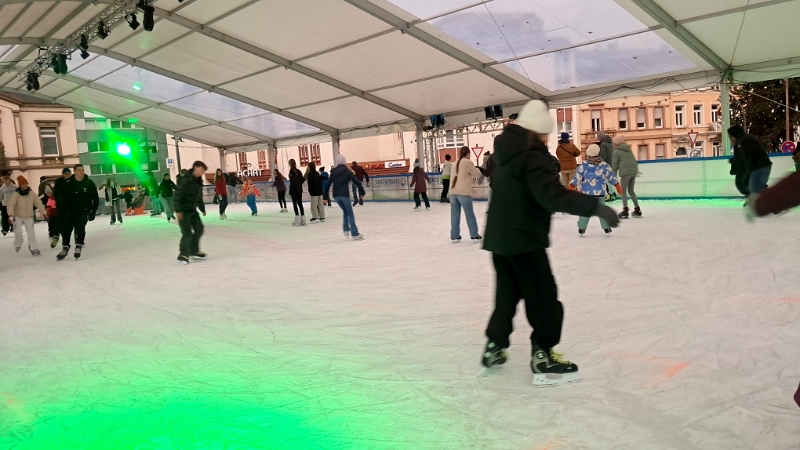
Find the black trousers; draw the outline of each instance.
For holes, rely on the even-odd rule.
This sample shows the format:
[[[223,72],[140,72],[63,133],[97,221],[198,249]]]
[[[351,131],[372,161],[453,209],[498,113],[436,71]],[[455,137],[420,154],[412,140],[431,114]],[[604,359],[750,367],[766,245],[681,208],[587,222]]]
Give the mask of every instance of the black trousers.
[[[60,216],[58,221],[61,227],[62,245],[69,246],[71,242],[71,237],[74,230],[75,240],[76,245],[84,245],[85,243],[86,229],[85,228],[88,221],[88,215],[84,212],[77,213],[67,216]]]
[[[294,194],[290,194],[293,203],[293,207],[295,215],[304,215],[304,209],[302,199],[302,193],[298,194],[292,193]]]
[[[58,218],[57,216],[55,217],[50,217],[47,222],[48,222],[48,234],[50,238],[57,237],[59,236],[58,227]]]
[[[735,184],[740,193],[745,196],[750,196],[749,183],[749,174],[736,174],[735,177]]]
[[[278,191],[278,196],[279,206],[284,209],[289,209],[287,208],[286,197],[286,192],[284,191]]]
[[[443,187],[441,197],[441,201],[447,201],[447,197],[449,193],[450,183],[450,179],[441,179]]]
[[[2,231],[7,233],[11,228],[11,224],[9,214],[8,214],[6,206],[4,206],[0,205],[0,215],[2,222],[1,227],[2,225]]]
[[[429,199],[428,198],[427,193],[423,192],[423,193],[414,192],[413,197],[414,195],[414,200],[417,207],[421,206],[420,197],[421,196],[424,201],[426,208],[430,207]]]
[[[524,299],[527,318],[533,329],[530,339],[545,349],[550,349],[560,342],[564,313],[562,304],[558,300],[557,288],[546,251],[542,250],[512,256],[492,255],[496,273],[496,292],[495,307],[486,330],[486,337],[504,349],[509,346],[509,337],[513,330],[512,322],[519,300]]]
[[[183,220],[179,221],[179,224],[182,236],[180,242],[180,255],[190,256],[195,255],[199,250],[199,243],[204,231],[204,226],[198,212],[194,211],[193,212],[183,213]]]
[[[220,215],[224,214],[227,208],[229,203],[227,194],[225,195],[220,195],[218,196],[219,200],[219,211]]]

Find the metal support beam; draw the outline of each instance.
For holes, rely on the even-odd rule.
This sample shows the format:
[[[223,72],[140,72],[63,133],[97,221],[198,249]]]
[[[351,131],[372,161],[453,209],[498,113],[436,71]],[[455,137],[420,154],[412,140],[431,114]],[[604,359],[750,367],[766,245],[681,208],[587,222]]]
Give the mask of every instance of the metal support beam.
[[[542,95],[533,88],[493,68],[486,65],[481,61],[477,59],[421,29],[407,22],[395,15],[381,8],[368,0],[343,0],[349,4],[396,28],[454,59],[484,74],[506,86],[532,99],[543,99]]]
[[[363,99],[404,116],[418,120],[422,120],[422,115],[416,113],[328,76],[236,38],[217,31],[184,17],[156,7],[155,12],[156,16],[160,17],[221,42],[270,62],[274,63],[341,90],[357,96]]]
[[[268,154],[269,162],[268,166],[270,169],[271,180],[274,180],[276,176],[277,164],[276,166],[277,156],[277,143],[272,143],[268,148]]]
[[[636,5],[683,43],[720,73],[728,72],[729,64],[727,63],[671,16],[653,0],[630,0]]]
[[[336,164],[335,159],[336,161],[336,156],[340,154],[340,135],[337,133],[333,133],[331,134],[332,144],[332,151],[333,161],[332,165],[335,167]]]
[[[730,128],[730,86],[729,82],[726,78],[720,85],[721,99],[721,106],[722,128],[721,132],[722,138],[722,150],[724,155],[730,155],[731,145],[730,139],[727,132],[728,128]]]
[[[223,173],[226,172],[226,163],[225,158],[224,151],[222,148],[218,148],[219,156],[220,169],[221,169]]]
[[[416,149],[417,159],[423,171],[428,172],[428,164],[426,164],[426,160],[424,140],[423,132],[424,122],[418,121],[414,123],[416,127],[415,132]]]

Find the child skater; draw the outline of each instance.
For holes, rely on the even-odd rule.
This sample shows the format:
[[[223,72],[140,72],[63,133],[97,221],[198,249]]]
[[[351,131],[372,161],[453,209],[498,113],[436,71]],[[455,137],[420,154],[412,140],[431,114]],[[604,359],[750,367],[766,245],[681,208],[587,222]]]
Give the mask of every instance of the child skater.
[[[577,166],[574,176],[568,187],[569,190],[577,190],[582,193],[596,198],[599,205],[605,205],[605,188],[606,184],[613,185],[621,195],[621,187],[611,167],[600,158],[600,147],[594,143],[588,147],[586,152],[588,160]],[[590,218],[589,216],[581,216],[578,221],[578,229],[580,237],[585,234]],[[608,223],[605,219],[600,218],[601,226],[609,237],[612,230]]]
[[[427,212],[430,210],[430,205],[427,193],[427,184],[430,180],[426,173],[421,169],[418,163],[415,163],[410,186],[414,188],[415,211],[419,211],[421,206],[420,195],[424,201]]]
[[[249,177],[245,177],[244,182],[239,195],[241,197],[246,197],[246,202],[248,206],[251,210],[251,216],[257,216],[258,212],[256,202],[256,197],[261,195],[260,191],[255,187],[252,181]]]
[[[286,188],[285,181],[286,179],[276,168],[275,173],[275,180],[273,184],[277,192],[280,209],[280,213],[284,213],[288,212],[286,201]]]

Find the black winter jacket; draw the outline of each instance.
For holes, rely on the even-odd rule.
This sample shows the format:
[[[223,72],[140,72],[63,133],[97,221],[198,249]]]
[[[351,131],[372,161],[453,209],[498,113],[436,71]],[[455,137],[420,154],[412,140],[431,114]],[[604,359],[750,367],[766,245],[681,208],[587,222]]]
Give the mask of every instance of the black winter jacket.
[[[289,189],[289,195],[295,194],[295,195],[304,193],[302,186],[305,180],[302,172],[298,169],[290,169],[289,174],[289,180],[290,184]]]
[[[175,190],[177,186],[171,179],[161,181],[160,188],[161,196],[165,198],[169,198],[173,197]]]
[[[203,200],[202,191],[203,182],[201,178],[195,177],[188,173],[187,176],[181,177],[174,193],[174,209],[176,213],[193,213],[199,210],[205,213],[205,208]]]
[[[92,215],[97,211],[99,204],[99,197],[96,185],[87,175],[81,181],[77,181],[74,175],[66,181],[63,186],[62,200],[64,204],[63,211],[57,200],[59,216],[76,216],[84,214],[88,215]]]
[[[593,197],[567,190],[552,174],[552,158],[545,144],[539,141],[529,145],[529,132],[516,125],[509,125],[497,139],[493,156],[495,168],[492,178],[492,200],[488,215],[484,241],[484,249],[502,255],[516,255],[548,248],[551,215],[555,212],[565,212],[579,216],[592,216],[598,207],[597,200]]]
[[[311,170],[313,171],[309,171],[307,178],[308,190],[310,196],[323,196],[323,186],[322,179],[320,175],[316,170]]]
[[[357,178],[349,168],[343,165],[339,165],[332,169],[330,173],[329,182],[325,193],[329,193],[332,186],[333,190],[333,197],[345,197],[350,198],[349,182],[355,183],[358,187],[359,193],[362,197],[366,195],[366,193],[361,182]]]
[[[747,134],[743,134],[737,137],[737,142],[734,149],[734,155],[742,155],[741,163],[747,174],[751,173],[755,170],[768,166],[772,164],[765,146],[754,136]]]

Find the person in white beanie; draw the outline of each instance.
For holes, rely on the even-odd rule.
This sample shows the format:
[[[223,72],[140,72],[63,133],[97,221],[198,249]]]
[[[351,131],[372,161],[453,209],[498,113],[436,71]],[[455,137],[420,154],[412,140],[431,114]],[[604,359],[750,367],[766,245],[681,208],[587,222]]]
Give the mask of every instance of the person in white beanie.
[[[364,187],[352,170],[347,167],[345,155],[337,154],[335,160],[336,166],[331,170],[330,175],[329,182],[326,188],[326,193],[333,189],[333,198],[343,211],[343,230],[345,238],[351,238],[356,241],[363,240],[363,234],[360,234],[355,222],[353,207],[350,203],[349,183],[352,182],[354,186],[362,197],[365,195]]]
[[[577,191],[590,196],[595,197],[600,205],[605,205],[606,185],[611,185],[615,187],[617,192],[621,193],[621,187],[610,165],[603,161],[600,156],[601,148],[596,144],[591,144],[586,151],[587,159],[581,164],[577,166],[574,176],[568,185],[568,189]],[[584,236],[590,217],[588,216],[580,216],[578,222],[579,236]],[[605,219],[600,218],[601,226],[609,237],[612,230],[608,223]]]
[[[527,318],[533,328],[531,365],[535,385],[561,384],[580,380],[578,367],[553,350],[560,340],[564,314],[562,305],[558,300],[557,287],[547,254],[551,217],[554,212],[564,212],[579,216],[599,216],[608,221],[612,228],[620,223],[614,210],[597,202],[594,197],[567,190],[552,172],[552,158],[546,146],[547,134],[553,132],[553,121],[545,104],[540,101],[530,101],[520,112],[516,124],[508,125],[496,140],[493,157],[495,168],[492,181],[494,194],[485,232],[484,249],[491,252],[496,273],[496,287],[495,306],[486,330],[488,341],[482,357],[482,363],[486,368],[505,363],[513,319],[520,298],[524,299]]]

